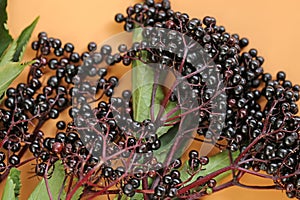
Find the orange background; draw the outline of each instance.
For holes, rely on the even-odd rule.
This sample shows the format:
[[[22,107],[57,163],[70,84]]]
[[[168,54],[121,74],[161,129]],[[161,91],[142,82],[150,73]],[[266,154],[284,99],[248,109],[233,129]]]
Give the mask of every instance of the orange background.
[[[230,33],[237,33],[250,39],[250,46],[258,49],[259,55],[262,55],[266,60],[264,66],[265,71],[275,74],[278,70],[283,70],[287,72],[287,78],[294,83],[300,83],[298,60],[300,53],[299,49],[300,45],[300,30],[299,26],[300,18],[300,0],[279,1],[275,0],[254,0],[250,1],[226,0],[171,0],[173,9],[177,11],[186,12],[192,17],[202,18],[207,15],[213,16],[217,19],[218,23],[224,25]],[[15,38],[20,33],[22,29],[30,23],[36,16],[40,15],[40,20],[36,28],[32,38],[36,38],[37,33],[41,31],[46,31],[50,36],[59,38],[64,42],[70,42],[74,43],[78,52],[86,51],[86,46],[89,41],[94,41],[100,43],[112,35],[122,31],[122,27],[114,22],[114,14],[120,12],[125,13],[126,6],[134,4],[138,0],[113,0],[109,1],[99,0],[86,0],[84,1],[76,0],[8,0],[8,25],[11,33]],[[280,191],[256,191],[234,187],[212,195],[205,199],[214,200],[244,200],[263,199],[282,200],[287,199],[284,192]],[[23,194],[21,199],[27,199],[27,197],[37,182],[37,178],[29,179],[27,178],[32,175],[25,172],[29,169],[24,169],[22,177],[25,181],[21,193]],[[28,48],[25,55],[25,60],[30,60],[35,54]],[[255,184],[254,183],[261,180],[247,177],[244,182]]]

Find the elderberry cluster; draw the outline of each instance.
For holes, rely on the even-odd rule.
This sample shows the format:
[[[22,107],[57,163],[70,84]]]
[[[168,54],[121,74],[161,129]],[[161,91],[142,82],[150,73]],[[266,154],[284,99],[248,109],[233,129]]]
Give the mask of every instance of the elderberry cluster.
[[[199,135],[214,142],[225,140],[227,144],[222,148],[226,148],[233,152],[240,151],[244,156],[239,165],[247,169],[251,168],[255,171],[263,170],[275,177],[275,183],[282,188],[287,189],[287,197],[299,197],[299,126],[298,107],[296,103],[299,99],[299,85],[294,85],[287,80],[284,72],[278,72],[275,81],[269,73],[265,73],[263,68],[264,58],[258,55],[257,49],[243,50],[249,43],[247,38],[242,38],[237,34],[229,34],[223,26],[216,25],[216,19],[212,17],[206,17],[202,19],[190,18],[188,14],[172,11],[168,0],[163,0],[160,4],[150,0],[142,4],[137,4],[127,8],[127,15],[117,14],[115,18],[116,22],[124,24],[124,31],[137,31],[133,29],[139,27],[143,28],[142,33],[143,37],[142,41],[134,44],[134,51],[130,51],[124,56],[132,55],[141,56],[146,50],[148,57],[141,60],[151,63],[159,63],[159,68],[168,68],[179,74],[187,80],[188,84],[192,89],[192,98],[196,98],[199,106],[199,125],[197,131]],[[173,90],[169,100],[177,102],[182,106],[190,104],[184,96],[185,84]],[[218,104],[216,109],[205,107],[205,103],[213,100],[213,98],[217,99]],[[196,168],[200,165],[199,159],[190,158],[189,165]],[[221,112],[223,107],[225,107],[226,118],[211,116]],[[207,63],[214,65],[215,69],[209,69]],[[216,124],[213,128],[209,127],[211,123]],[[261,105],[262,100],[266,102],[265,106]],[[198,43],[203,48],[196,48]],[[177,95],[181,88],[181,96]],[[218,95],[217,91],[224,91]],[[222,83],[222,87],[216,85]]]
[[[32,43],[32,48],[36,53],[35,62],[30,66],[26,81],[8,89],[0,114],[0,145],[5,151],[0,151],[0,180],[8,174],[10,167],[23,165],[22,158],[28,149],[35,161],[35,172],[39,177],[48,174],[47,170],[58,160],[62,161],[67,175],[75,176],[81,181],[85,180],[87,195],[118,194],[135,198],[137,194],[152,199],[194,198],[206,195],[209,190],[218,190],[215,177],[196,176],[199,172],[204,171],[210,161],[206,155],[199,155],[200,149],[190,151],[186,164],[180,157],[180,152],[188,140],[195,140],[215,145],[220,151],[227,150],[231,154],[238,152],[238,157],[231,160],[233,175],[237,184],[241,174],[249,172],[256,174],[261,170],[271,176],[277,188],[286,190],[288,197],[300,198],[299,151],[299,122],[297,102],[299,98],[300,87],[287,80],[284,72],[278,72],[275,79],[263,70],[264,57],[259,56],[256,49],[245,50],[249,42],[248,39],[227,32],[224,26],[217,25],[216,18],[206,16],[202,19],[190,18],[188,14],[172,11],[169,0],[156,3],[152,0],[146,0],[143,4],[139,3],[127,8],[126,15],[120,14],[115,15],[115,21],[124,24],[124,30],[129,32],[133,31],[140,36],[141,40],[134,39],[133,44],[119,44],[117,48],[106,44],[100,47],[94,42],[88,43],[86,52],[77,53],[72,43],[65,43],[42,32],[38,35],[38,40]],[[133,91],[125,90],[118,94],[115,90],[120,83],[119,77],[110,75],[110,68],[116,64],[126,66],[138,63],[142,63],[152,68],[155,80],[165,80],[171,84],[170,89],[164,88],[163,97],[156,96],[155,86],[162,82],[153,82],[153,99],[150,106],[151,118],[139,121],[134,119]],[[52,133],[44,132],[43,127],[48,121],[57,124]],[[187,189],[189,182],[200,183],[196,188]],[[155,111],[156,97],[162,107]],[[172,74],[175,81],[169,81],[168,74]],[[111,185],[116,186],[117,191],[109,189]],[[169,104],[174,104],[173,109],[168,110]],[[176,139],[173,145],[167,139]],[[60,117],[65,110],[68,116]],[[191,175],[187,179],[182,173]],[[175,129],[178,135],[172,135]],[[98,189],[107,187],[106,191]]]
[[[81,55],[75,52],[73,44],[67,42],[63,47],[60,40],[48,36],[44,31],[38,34],[38,40],[32,43],[32,49],[36,51],[36,57],[33,65],[31,65],[28,73],[26,82],[20,83],[15,87],[9,88],[6,93],[7,97],[4,102],[5,108],[1,109],[1,143],[7,152],[6,154],[1,152],[1,172],[8,172],[11,167],[19,165],[21,157],[25,154],[28,148],[37,161],[36,168],[36,174],[42,176],[45,174],[46,166],[51,166],[56,160],[66,158],[65,164],[69,166],[71,171],[75,168],[74,161],[80,157],[81,162],[89,155],[89,151],[85,148],[76,132],[72,131],[72,123],[67,123],[63,120],[57,121],[56,125],[58,132],[45,135],[40,128],[49,120],[56,120],[62,112],[70,107],[72,103],[72,96],[74,92],[74,77],[78,74],[82,61],[90,53],[86,52]],[[91,43],[87,46],[90,52],[95,43]],[[8,160],[7,165],[4,162],[6,155]],[[90,157],[89,160],[95,160],[95,157]],[[78,155],[75,158],[74,154]],[[48,136],[54,136],[54,138]]]
[[[153,151],[159,149],[161,144],[156,133],[157,128],[151,120],[147,119],[142,122],[132,120],[132,114],[131,92],[127,90],[123,91],[121,97],[113,97],[114,89],[118,84],[118,78],[114,76],[108,77],[108,71],[107,67],[122,61],[127,65],[128,58],[118,53],[112,55],[112,48],[108,45],[102,46],[98,52],[96,43],[92,42],[88,44],[88,51],[81,54],[75,52],[72,43],[67,43],[62,47],[62,41],[47,36],[46,32],[41,32],[38,36],[38,41],[32,42],[32,49],[36,51],[35,63],[30,66],[26,81],[8,89],[1,118],[1,140],[7,153],[1,152],[1,170],[3,177],[13,165],[17,167],[28,148],[36,161],[35,172],[38,176],[45,176],[49,168],[58,160],[62,161],[67,174],[82,177],[99,164],[102,158],[106,162],[101,165],[97,175],[91,182],[108,181],[113,181],[121,177],[127,170],[136,178],[124,177],[124,188],[130,188],[130,183],[136,190],[140,183],[141,178],[147,176],[145,172],[150,171],[152,177],[156,177],[164,165],[153,157]],[[120,159],[139,161],[146,169],[139,167],[130,168],[126,166],[111,167],[113,162]],[[50,134],[43,132],[42,127],[49,120],[55,120],[57,130]],[[67,109],[70,118],[62,119],[58,116]],[[124,53],[127,47],[120,45],[119,50]],[[110,98],[108,102],[101,100],[104,95]],[[9,164],[5,164],[6,155],[9,155]],[[115,156],[119,151],[123,151],[119,156]],[[97,102],[96,106],[92,106],[92,102]],[[177,168],[181,162],[177,159]],[[102,157],[104,153],[107,157]],[[129,195],[134,195],[132,191]]]

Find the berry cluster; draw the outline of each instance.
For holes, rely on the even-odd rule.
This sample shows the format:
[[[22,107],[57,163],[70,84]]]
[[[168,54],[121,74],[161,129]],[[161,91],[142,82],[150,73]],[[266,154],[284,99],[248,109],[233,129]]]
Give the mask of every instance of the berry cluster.
[[[76,52],[72,43],[62,44],[61,40],[50,37],[44,32],[39,33],[37,41],[32,42],[32,49],[36,51],[35,63],[30,66],[26,81],[8,89],[3,106],[0,111],[0,145],[5,152],[0,151],[0,181],[6,177],[11,167],[18,167],[32,160],[36,161],[35,174],[46,177],[49,168],[58,160],[62,161],[67,175],[71,177],[67,199],[71,199],[78,187],[85,186],[83,196],[95,197],[99,195],[117,194],[146,199],[164,199],[181,198],[194,199],[206,195],[211,191],[217,191],[233,185],[249,187],[238,182],[245,173],[273,179],[275,189],[285,189],[288,197],[300,199],[299,125],[300,119],[297,115],[300,87],[287,80],[284,72],[278,72],[275,79],[263,70],[264,57],[259,56],[256,49],[244,50],[249,41],[236,34],[229,34],[224,27],[216,24],[216,19],[212,17],[200,19],[190,18],[187,14],[173,11],[168,0],[156,3],[152,0],[146,0],[144,4],[136,4],[127,8],[127,15],[117,14],[115,18],[116,22],[124,24],[124,31],[133,32],[142,36],[131,45],[121,44],[115,49],[107,44],[99,47],[92,41],[87,46],[87,51],[80,54]],[[170,81],[170,89],[166,89],[157,112],[153,110],[156,103],[153,99],[150,106],[151,118],[140,121],[134,120],[133,92],[125,89],[119,96],[114,92],[119,83],[119,77],[110,76],[110,67],[116,64],[126,66],[140,62],[149,66],[154,72],[154,80],[167,79],[166,71],[175,77],[174,82]],[[176,152],[182,150],[184,141],[192,139],[215,145],[221,151],[228,150],[231,162],[230,166],[203,177],[196,175],[209,166],[209,158],[199,154],[199,149],[190,151],[187,166]],[[179,128],[172,148],[166,147],[163,137],[161,130],[170,126]],[[215,177],[227,171],[232,171],[233,180],[225,185],[218,185]],[[51,120],[57,124],[54,133],[43,133],[42,127]],[[21,160],[27,149],[31,152],[32,158],[28,160]],[[154,81],[152,93],[154,97],[158,88],[158,83]],[[172,110],[166,110],[169,103],[176,104]],[[63,118],[59,115],[66,110],[69,116]],[[189,178],[181,176],[182,172],[191,174]],[[74,176],[78,177],[78,182],[72,182]],[[160,155],[163,151],[167,151],[166,157]],[[232,154],[237,152],[238,156],[233,159]],[[259,173],[260,169],[268,174]]]
[[[192,90],[192,97],[195,98],[200,106],[199,111],[200,116],[199,121],[198,133],[214,140],[225,139],[231,144],[227,147],[237,151],[242,140],[247,140],[248,137],[237,133],[237,123],[233,116],[238,116],[240,121],[245,121],[245,117],[260,110],[260,105],[257,103],[262,94],[257,89],[261,83],[261,78],[263,71],[262,65],[264,61],[262,57],[257,55],[257,50],[251,49],[247,52],[242,52],[243,48],[249,44],[247,38],[241,38],[236,34],[232,35],[226,32],[225,27],[216,25],[216,20],[212,17],[206,17],[202,20],[193,18],[191,20],[187,14],[178,12],[171,11],[169,1],[165,1],[155,4],[151,1],[146,1],[145,5],[139,4],[128,8],[126,17],[121,14],[116,14],[116,22],[125,22],[125,30],[132,31],[127,27],[144,27],[143,34],[143,41],[136,45],[135,51],[129,51],[130,55],[134,54],[138,55],[147,48],[150,49],[147,62],[151,63],[156,62],[163,64],[163,67],[169,67],[185,79]],[[208,113],[214,110],[215,114],[219,113],[227,109],[225,129],[223,124],[217,123],[224,121],[223,117],[214,118]],[[176,89],[181,90],[177,86],[170,96],[170,100],[176,101],[178,97]],[[218,102],[218,107],[211,109],[211,105],[208,106],[202,105],[210,101]],[[209,130],[207,123],[216,123],[215,130]],[[186,89],[187,85],[183,83],[182,90]],[[220,137],[215,136],[221,131]],[[186,99],[181,96],[182,102]],[[131,26],[132,22],[135,26]],[[210,64],[214,65],[212,68]]]
[[[199,107],[199,125],[197,129],[197,133],[213,141],[227,140],[225,147],[233,152],[240,151],[239,160],[234,162],[246,169],[252,168],[255,172],[263,170],[275,177],[274,182],[281,188],[287,189],[287,197],[299,197],[299,127],[298,107],[296,103],[299,99],[299,85],[294,85],[286,79],[285,73],[281,71],[277,73],[276,79],[272,81],[272,76],[268,73],[264,73],[262,66],[264,62],[264,58],[258,55],[257,49],[251,49],[247,52],[242,50],[249,44],[247,39],[235,34],[229,34],[223,26],[216,25],[216,20],[212,17],[206,17],[202,20],[191,18],[186,14],[171,10],[169,1],[163,0],[160,4],[150,1],[127,8],[127,15],[117,14],[115,20],[120,23],[124,22],[124,30],[131,31],[136,27],[143,27],[143,40],[134,46],[138,46],[133,53],[139,55],[146,50],[148,57],[145,62],[152,63],[158,62],[162,68],[169,68],[186,79],[192,90],[192,97],[197,99]],[[186,106],[189,102],[184,97],[184,92],[176,93],[180,89],[175,88],[169,96],[171,101],[176,101],[182,106]],[[193,151],[190,155],[189,165],[193,168],[197,168],[200,163],[199,159],[193,159]],[[206,107],[204,102],[212,102],[213,98],[218,99],[218,108],[213,109],[211,104]],[[221,106],[226,107],[226,118],[211,116],[223,110]],[[261,101],[265,101],[266,105],[261,107]],[[213,65],[215,69],[209,69],[209,65]],[[218,124],[212,127],[206,124]],[[203,48],[196,48],[198,43]],[[223,87],[216,86],[221,83]],[[217,72],[222,76],[216,76]]]

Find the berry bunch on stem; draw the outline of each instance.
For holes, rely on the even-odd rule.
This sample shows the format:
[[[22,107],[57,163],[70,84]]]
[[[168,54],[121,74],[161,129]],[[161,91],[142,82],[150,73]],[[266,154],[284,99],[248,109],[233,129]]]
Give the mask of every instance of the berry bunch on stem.
[[[264,58],[253,48],[247,51],[248,39],[227,32],[224,26],[217,25],[215,18],[206,16],[202,19],[190,18],[188,14],[173,11],[168,0],[156,3],[152,0],[147,0],[142,4],[136,4],[127,8],[126,15],[117,14],[114,21],[124,24],[124,31],[133,32],[133,44],[121,43],[115,48],[107,44],[98,47],[93,41],[88,44],[86,53],[78,54],[71,43],[64,44],[58,39],[50,37],[44,32],[39,33],[37,41],[32,42],[32,49],[36,52],[35,63],[30,66],[26,81],[8,89],[0,114],[0,181],[4,180],[12,167],[19,167],[34,161],[36,175],[44,178],[50,200],[55,199],[48,185],[50,172],[56,162],[61,162],[66,175],[61,191],[65,191],[67,199],[71,199],[79,188],[84,188],[81,197],[92,198],[102,195],[111,198],[121,199],[126,196],[138,199],[198,199],[206,195],[234,186],[256,189],[272,189],[285,190],[288,197],[300,199],[299,125],[300,119],[297,115],[300,86],[291,84],[283,71],[278,72],[274,78],[263,69]],[[132,65],[133,89],[117,93],[117,88],[124,83],[110,73],[112,67],[128,67]],[[246,174],[272,180],[274,184],[267,186],[242,184],[240,180]],[[47,121],[55,121],[56,127],[52,134],[43,133],[43,127]],[[217,149],[218,153],[210,158],[204,147]],[[232,179],[224,183],[219,180],[223,174],[230,174]],[[188,142],[197,142],[197,148],[187,149]],[[216,167],[215,163],[221,160],[229,162]],[[24,160],[24,153],[31,152],[31,158]],[[188,151],[188,160],[181,156],[184,151]]]

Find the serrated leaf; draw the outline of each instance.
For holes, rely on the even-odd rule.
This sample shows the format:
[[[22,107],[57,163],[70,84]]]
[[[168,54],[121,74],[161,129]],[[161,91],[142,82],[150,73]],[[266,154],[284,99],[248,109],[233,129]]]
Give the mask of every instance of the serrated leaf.
[[[17,46],[17,42],[16,41],[12,41],[12,43],[10,45],[4,52],[0,58],[0,68],[5,67],[6,64],[12,61],[14,53],[15,53],[15,50]]]
[[[79,187],[74,194],[71,199],[74,200],[76,200],[80,199],[81,194],[83,193],[84,187]],[[77,182],[77,179],[74,180]]]
[[[35,19],[33,23],[23,30],[20,36],[17,40],[13,40],[8,31],[7,24],[7,14],[6,10],[7,4],[7,0],[0,0],[0,97],[1,95],[0,104],[3,97],[3,95],[6,90],[14,79],[19,75],[26,65],[27,64],[16,63],[22,58],[26,45],[28,42],[33,30],[36,25],[38,18]]]
[[[26,66],[33,63],[33,61],[31,62],[26,63],[22,64],[18,62],[12,62],[13,56],[15,52],[15,50],[17,46],[17,42],[15,41],[13,41],[10,46],[9,46],[1,57],[0,60],[0,96],[2,96],[2,98],[0,100],[0,104],[1,102],[3,97],[2,95],[4,94],[6,90],[12,82],[23,70]]]
[[[6,10],[7,4],[7,0],[1,0],[0,3],[0,57],[1,57],[3,53],[7,48],[9,45],[13,40],[9,33],[8,29],[7,28],[7,14]]]
[[[17,199],[18,199],[18,195],[20,194],[21,185],[20,176],[21,172],[17,169],[16,168],[13,168],[10,170],[10,174],[9,175],[13,181],[15,185],[14,191],[16,198]]]
[[[200,176],[205,176],[211,173],[228,166],[230,165],[230,159],[228,154],[228,150],[221,152],[213,156],[209,157],[209,163],[203,167],[206,170],[202,170],[195,174],[193,178],[188,182],[185,184],[187,185],[195,181]],[[189,179],[191,175],[187,172],[190,171],[190,166],[189,168],[188,163],[185,163],[183,167],[180,170],[182,181],[188,180]],[[226,172],[221,174],[214,178],[217,182],[223,179],[228,176],[231,172],[232,171],[228,171]],[[233,160],[238,157],[239,153],[238,151],[232,153]]]
[[[61,162],[62,161],[57,161],[54,165],[54,170],[50,179],[48,179],[49,188],[54,199],[57,199],[59,195],[60,190],[64,182],[65,174],[64,168]],[[46,186],[45,181],[46,180],[42,179],[35,189],[31,194],[29,198],[29,200],[44,200],[49,199]]]
[[[6,184],[3,192],[2,199],[3,200],[15,200],[16,198],[15,199],[14,189],[15,185],[11,179],[9,177],[6,181]]]
[[[14,62],[9,62],[4,66],[0,66],[0,96],[5,93],[5,92],[14,79],[21,73],[27,64],[22,64]],[[2,100],[3,99],[0,99],[0,103]]]
[[[22,58],[27,44],[36,25],[39,19],[39,17],[37,17],[29,26],[24,29],[20,35],[17,40],[17,46],[15,50],[14,56],[13,57],[13,61],[16,62],[20,61]]]
[[[20,179],[20,173],[21,173],[18,169],[14,168],[13,167],[10,171],[10,172],[6,181],[6,182],[2,197],[2,200],[13,200],[18,199],[18,196],[20,193],[21,184]]]
[[[34,61],[30,61],[32,62],[29,62],[22,64],[18,62],[9,62],[2,66],[1,64],[0,66],[0,96],[2,96],[15,78],[22,72],[25,67],[34,63]],[[3,96],[0,100],[0,104],[3,98]]]

